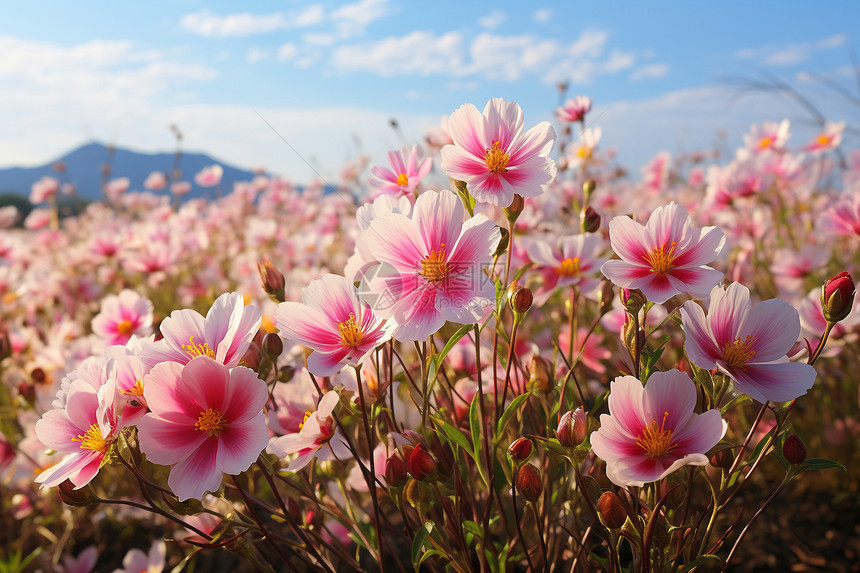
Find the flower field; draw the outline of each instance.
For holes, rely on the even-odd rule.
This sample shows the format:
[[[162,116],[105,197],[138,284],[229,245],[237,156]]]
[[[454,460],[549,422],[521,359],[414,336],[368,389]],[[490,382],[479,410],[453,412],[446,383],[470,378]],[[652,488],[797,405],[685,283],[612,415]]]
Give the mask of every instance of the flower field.
[[[197,184],[212,190],[211,199],[182,199],[192,186],[177,172],[152,173],[140,191],[121,178],[104,181],[103,200],[80,205],[77,213],[63,217],[57,203],[73,184],[48,177],[32,183],[32,211],[22,221],[14,206],[0,209],[0,571],[104,571],[482,571],[859,571],[860,310],[853,281],[860,269],[860,150],[843,146],[844,123],[823,122],[813,141],[795,141],[789,121],[756,123],[732,155],[708,150],[675,157],[660,151],[632,176],[600,145],[601,129],[590,125],[591,99],[580,95],[560,107],[553,122],[530,122],[518,104],[501,99],[463,104],[422,140],[389,152],[387,164],[371,165],[361,156],[343,167],[341,181],[301,184],[267,174],[223,190],[218,165],[193,175]]]

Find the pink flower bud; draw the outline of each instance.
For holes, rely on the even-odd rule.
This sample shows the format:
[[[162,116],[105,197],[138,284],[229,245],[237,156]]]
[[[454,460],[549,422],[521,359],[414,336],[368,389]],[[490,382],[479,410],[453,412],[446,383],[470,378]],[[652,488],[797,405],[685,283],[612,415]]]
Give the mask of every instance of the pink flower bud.
[[[257,264],[263,290],[276,302],[285,302],[285,280],[283,274],[267,259],[263,259]]]
[[[585,440],[587,432],[587,417],[581,406],[575,409],[577,410],[567,412],[561,417],[556,432],[558,440],[563,446],[570,447],[574,447],[579,445]]]
[[[529,502],[534,502],[538,500],[542,492],[543,487],[540,473],[534,465],[527,463],[519,469],[516,481],[516,487],[518,492]]]
[[[386,460],[385,471],[385,478],[391,487],[399,487],[403,485],[408,478],[407,471],[407,467],[404,461],[396,454],[391,456]]]
[[[436,467],[436,462],[429,452],[428,453],[423,444],[419,444],[412,451],[408,458],[407,465],[408,472],[415,478],[422,481],[430,477],[435,473]]]
[[[530,457],[533,447],[531,440],[527,438],[521,437],[511,443],[508,449],[508,453],[511,457],[513,459],[517,461],[525,461]]]
[[[855,285],[851,275],[847,272],[842,272],[828,280],[822,285],[821,302],[822,310],[825,320],[830,323],[836,323],[846,318],[851,311],[855,292]]]
[[[783,454],[787,461],[793,464],[798,464],[802,463],[806,460],[807,454],[805,445],[800,437],[795,434],[791,434],[786,439],[783,445]]]

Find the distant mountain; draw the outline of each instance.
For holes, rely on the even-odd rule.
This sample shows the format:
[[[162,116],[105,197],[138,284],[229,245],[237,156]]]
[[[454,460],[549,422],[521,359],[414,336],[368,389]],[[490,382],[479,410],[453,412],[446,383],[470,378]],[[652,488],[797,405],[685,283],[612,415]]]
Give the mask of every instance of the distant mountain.
[[[11,192],[29,196],[32,184],[44,176],[50,176],[76,185],[78,196],[91,200],[101,200],[102,165],[108,162],[108,146],[93,142],[84,145],[42,166],[27,168],[10,168],[0,169],[0,192]],[[110,160],[111,172],[109,179],[127,177],[130,181],[130,190],[143,190],[143,182],[152,171],[160,171],[170,175],[174,165],[175,153],[150,154],[115,148]],[[236,168],[202,154],[183,152],[179,165],[182,172],[182,180],[192,183],[192,189],[186,197],[214,197],[214,188],[201,188],[194,183],[194,175],[206,167],[216,164],[223,166],[223,175],[220,186],[224,193],[231,191],[234,182],[251,180],[256,175],[252,172]],[[52,167],[58,160],[65,164],[66,172],[61,177]],[[159,193],[169,193],[165,190]]]

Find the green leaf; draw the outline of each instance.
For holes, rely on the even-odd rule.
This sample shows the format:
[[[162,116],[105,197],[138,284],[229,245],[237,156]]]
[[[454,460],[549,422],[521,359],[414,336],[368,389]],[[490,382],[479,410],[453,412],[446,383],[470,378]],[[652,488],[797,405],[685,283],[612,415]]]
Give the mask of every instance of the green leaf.
[[[480,451],[479,447],[481,434],[481,428],[478,415],[479,401],[476,395],[471,402],[469,414],[470,427],[474,457],[480,467],[479,453]]]
[[[555,438],[544,438],[535,436],[534,438],[541,446],[550,451],[567,457],[571,452],[571,448],[565,447]]]
[[[748,395],[743,394],[736,397],[729,402],[721,408],[721,415],[725,415],[726,412],[735,407],[747,402],[752,402],[752,400]]]
[[[420,564],[419,558],[422,553],[423,546],[429,538],[432,530],[434,526],[433,522],[428,521],[424,523],[420,529],[417,532],[412,544],[411,555],[412,561],[415,565],[416,572],[419,570]]]
[[[527,392],[516,397],[512,401],[503,413],[498,422],[496,430],[497,435],[497,439],[503,428],[505,428],[512,418],[518,411],[523,404],[527,401],[531,394],[531,392]]]
[[[458,329],[455,333],[448,341],[441,351],[431,358],[428,370],[428,381],[434,380],[438,371],[439,367],[446,356],[457,342],[474,328],[474,325],[465,325]]]
[[[801,464],[801,471],[812,470],[819,470],[837,468],[847,472],[846,467],[836,461],[820,458],[810,458]]]
[[[462,431],[443,420],[434,416],[431,418],[437,426],[439,431],[451,442],[459,446],[467,453],[474,458],[474,455],[472,451],[472,446]]]
[[[474,535],[478,537],[483,537],[483,530],[481,526],[475,522],[470,520],[462,522],[462,526],[465,531]]]
[[[682,572],[683,573],[687,573],[707,560],[716,560],[722,563],[722,559],[716,555],[710,554],[704,554],[686,565]]]
[[[416,572],[420,567],[421,563],[422,563],[427,559],[432,556],[437,555],[443,558],[448,561],[451,561],[451,556],[448,554],[438,549],[430,549],[423,554],[420,559],[416,565]]]

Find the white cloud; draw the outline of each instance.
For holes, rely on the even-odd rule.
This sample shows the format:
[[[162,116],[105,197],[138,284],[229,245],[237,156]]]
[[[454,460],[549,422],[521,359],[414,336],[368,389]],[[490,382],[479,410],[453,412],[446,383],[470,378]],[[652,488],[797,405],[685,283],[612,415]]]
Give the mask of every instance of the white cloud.
[[[412,74],[425,75],[449,73],[462,65],[462,36],[458,33],[453,31],[436,38],[431,32],[415,31],[401,37],[391,37],[378,42],[359,46],[353,45],[338,47],[333,54],[333,63],[336,68],[345,71],[368,71],[385,76],[401,74]]]
[[[292,59],[297,55],[298,51],[295,44],[287,42],[279,47],[278,54],[278,59],[282,61],[286,61]]]
[[[477,20],[480,26],[489,29],[493,29],[497,27],[506,20],[506,15],[504,11],[500,10],[494,10],[489,14]]]
[[[306,27],[315,25],[321,23],[325,18],[325,12],[322,5],[311,5],[306,7],[292,18],[292,23],[293,27]]]
[[[302,43],[313,46],[329,46],[337,42],[337,38],[334,34],[320,33],[310,33],[302,35]]]
[[[450,32],[441,36],[425,31],[415,31],[401,37],[390,37],[376,42],[340,46],[334,51],[332,60],[335,69],[344,72],[364,71],[386,76],[405,74],[429,75],[433,74],[507,81],[514,81],[529,75],[539,76],[544,82],[571,81],[578,83],[590,83],[596,75],[616,73],[632,66],[635,60],[632,55],[617,50],[604,57],[608,35],[602,31],[589,30],[571,43],[562,43],[554,39],[544,39],[531,35],[506,36],[484,32],[477,35],[467,47],[460,32]]]
[[[335,23],[340,36],[344,38],[362,34],[367,26],[386,15],[390,12],[389,0],[360,0],[360,1],[342,6],[331,13],[331,19]]]
[[[832,49],[844,45],[847,40],[846,34],[837,34],[815,41],[801,42],[779,47],[774,46],[752,47],[744,48],[735,52],[735,57],[739,59],[756,59],[773,66],[791,66],[801,64],[809,60],[816,51]]]
[[[553,11],[547,7],[542,9],[536,10],[533,14],[533,19],[538,22],[544,23],[549,21],[552,16]]]
[[[180,22],[183,28],[193,33],[204,36],[215,37],[245,36],[266,33],[287,28],[289,24],[284,15],[279,13],[264,15],[256,15],[248,13],[234,14],[220,16],[213,14],[207,9],[183,16]]]
[[[638,68],[631,73],[630,78],[633,81],[638,81],[650,79],[659,79],[664,77],[670,72],[670,66],[666,63],[654,63]]]
[[[269,55],[268,51],[262,48],[257,47],[253,47],[248,50],[246,57],[246,61],[250,64],[258,63],[267,59]]]

